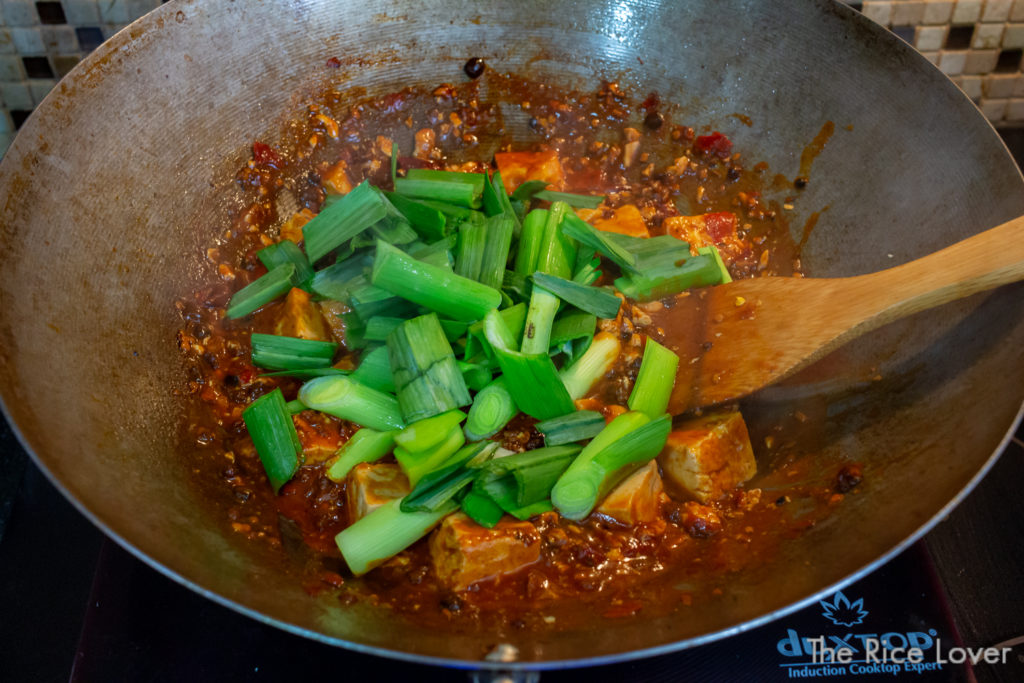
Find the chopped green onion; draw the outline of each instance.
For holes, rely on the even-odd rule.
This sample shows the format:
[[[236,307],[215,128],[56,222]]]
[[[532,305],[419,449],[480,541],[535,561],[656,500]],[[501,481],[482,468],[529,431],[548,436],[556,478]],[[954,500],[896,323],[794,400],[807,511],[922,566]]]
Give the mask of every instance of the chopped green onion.
[[[350,373],[351,378],[364,385],[385,393],[394,393],[396,389],[391,372],[389,355],[386,346],[381,345],[362,353],[358,367]]]
[[[307,258],[298,245],[288,239],[280,242],[271,244],[257,252],[257,257],[269,271],[282,264],[290,263],[295,266],[295,273],[292,279],[293,286],[306,289],[310,279],[314,276],[314,271]]]
[[[545,190],[534,192],[532,198],[536,200],[555,202],[563,202],[573,207],[591,209],[595,209],[604,201],[605,197],[601,196],[585,195]]]
[[[500,521],[504,514],[504,510],[487,495],[475,490],[470,490],[465,496],[461,503],[462,511],[477,523],[486,528],[492,528]]]
[[[585,247],[579,249],[577,253],[577,258],[573,268],[573,272],[572,281],[581,284],[591,284],[597,280],[602,274],[599,269],[600,265],[600,259],[594,249]]]
[[[426,475],[444,465],[465,443],[465,438],[461,428],[456,425],[445,436],[444,440],[435,447],[424,451],[412,452],[399,446],[395,446],[394,453],[395,457],[410,481],[411,485],[415,486]]]
[[[403,499],[401,509],[406,512],[417,511],[434,511],[456,496],[478,476],[478,468],[490,459],[497,448],[496,444],[481,444],[464,446],[447,460],[442,467],[423,476],[412,492]]]
[[[453,429],[457,428],[466,418],[466,414],[459,410],[452,410],[410,424],[395,436],[395,444],[412,453],[419,453],[436,448],[446,440]]]
[[[605,426],[603,430],[587,444],[568,468],[561,476],[551,491],[552,502],[562,515],[572,520],[581,520],[589,514],[596,502],[601,473],[595,474],[590,462],[601,452],[631,432],[649,423],[651,419],[642,413],[631,411],[618,416]]]
[[[317,294],[325,298],[340,301],[348,300],[350,291],[370,284],[363,272],[372,266],[372,252],[366,251],[352,256],[340,262],[317,271],[311,280],[311,289]]]
[[[342,376],[330,376],[315,379],[306,383],[300,388],[298,398],[308,407],[360,425],[381,431],[404,428],[398,401],[394,397],[359,383],[350,377]]]
[[[457,365],[465,381],[468,388],[473,391],[481,391],[492,381],[493,375],[493,371],[489,364],[483,363],[469,363],[462,361],[457,361]]]
[[[391,149],[390,168],[392,183],[392,188],[398,177],[398,170],[399,150],[398,145],[392,142]]]
[[[373,234],[362,234],[353,238],[351,243],[356,247],[363,246],[372,246],[374,237],[396,245],[407,244],[417,240],[418,234],[412,227],[406,216],[391,203],[383,192],[374,188],[378,193],[385,207],[385,217],[371,226],[369,231]]]
[[[260,376],[269,377],[292,377],[301,380],[307,380],[319,377],[349,375],[350,371],[338,369],[333,367],[323,367],[319,368],[315,368],[286,370],[264,373]]]
[[[437,267],[415,259],[396,248],[379,241],[371,278],[374,285],[381,287],[399,296],[456,320],[471,321],[480,319],[490,310],[497,308],[501,302],[501,294],[498,290],[460,276],[446,269]]]
[[[586,410],[582,410],[549,420],[537,423],[536,428],[544,437],[546,446],[554,446],[582,441],[593,438],[605,428],[605,418],[598,412]]]
[[[473,209],[481,208],[484,179],[483,174],[451,172],[426,169],[410,169],[405,178],[400,178],[395,181],[395,190],[398,194],[417,199],[439,201]]]
[[[509,475],[514,479],[516,488],[514,507],[523,507],[548,498],[555,483],[581,450],[580,446],[573,444],[537,449],[491,460],[483,468],[479,487],[490,493],[494,491],[500,495],[491,497],[501,506],[502,491],[493,487],[493,482]]]
[[[303,226],[305,249],[311,263],[315,263],[330,252],[384,218],[387,212],[382,196],[368,181],[363,181],[358,186],[335,202],[327,206],[311,220]]]
[[[512,350],[516,344],[499,312],[493,309],[487,315],[484,322],[484,331],[506,379],[506,385],[520,411],[539,419],[548,419],[572,412],[575,407],[548,354],[526,354]]]
[[[532,290],[521,347],[521,351],[525,354],[534,354],[547,353],[550,343],[551,332],[553,321],[561,303],[558,297],[545,289],[535,286]]]
[[[648,336],[646,341],[640,369],[628,402],[629,409],[647,414],[652,420],[666,412],[673,387],[680,357]]]
[[[502,287],[504,295],[508,296],[509,300],[514,299],[519,302],[528,300],[532,290],[532,286],[529,280],[524,276],[514,271],[506,270],[503,277]]]
[[[538,286],[570,304],[604,319],[611,319],[615,318],[623,301],[610,291],[604,288],[587,286],[545,273],[537,272],[532,277],[535,287],[534,292]]]
[[[511,194],[512,198],[525,202],[529,201],[535,197],[540,192],[544,190],[550,184],[546,181],[540,180],[528,180],[519,185],[516,190]]]
[[[553,348],[571,341],[585,340],[588,347],[594,336],[597,323],[597,319],[595,315],[574,309],[568,309],[555,320],[552,326],[550,343]]]
[[[389,335],[387,343],[392,373],[403,415],[409,423],[470,404],[471,399],[463,377],[456,364],[452,349],[444,334],[436,314],[430,313],[404,322]]]
[[[329,367],[338,348],[337,343],[260,333],[251,333],[251,359],[254,366],[275,370],[289,370]]]
[[[244,410],[242,416],[275,494],[293,476],[299,465],[299,459],[302,449],[291,415],[288,410],[280,388],[274,390],[257,399]]]
[[[378,316],[367,320],[364,338],[368,341],[385,341],[390,333],[402,323],[404,318]],[[445,335],[449,342],[454,342],[464,336],[468,326],[466,322],[439,320]]]
[[[290,291],[296,270],[294,264],[288,263],[277,266],[235,293],[229,302],[225,315],[229,319],[239,318],[254,312],[261,307]]]
[[[493,381],[475,395],[464,430],[468,441],[478,441],[491,437],[503,428],[518,412],[512,396],[506,387],[503,376]]]
[[[697,248],[698,254],[709,254],[713,256],[720,272],[721,278],[720,284],[732,282],[733,280],[724,262],[718,249],[713,245],[709,245],[707,246]]]
[[[343,557],[353,574],[360,576],[405,549],[424,536],[446,516],[459,507],[454,501],[450,502],[434,512],[401,512],[401,499],[395,499],[378,508],[338,534],[335,539]]]
[[[604,255],[621,268],[626,269],[635,267],[635,256],[610,235],[614,234],[598,230],[585,222],[573,213],[569,211],[565,216],[562,228],[564,233],[586,247],[597,251]]]
[[[295,415],[307,409],[307,408],[302,402],[297,399],[286,402],[286,408],[291,415]]]
[[[406,177],[415,180],[426,180],[438,182],[455,183],[465,184],[471,186],[476,194],[482,194],[487,178],[484,173],[453,171],[448,171],[424,168],[414,168],[407,171]]]
[[[394,430],[384,431],[379,431],[368,428],[362,428],[350,437],[339,449],[333,459],[328,462],[326,476],[334,482],[342,482],[356,465],[366,462],[373,462],[387,455],[394,448],[395,436],[398,432]]]
[[[482,351],[488,358],[493,357],[493,351],[487,341],[482,320],[471,324],[467,330],[467,338],[465,356],[467,360],[475,359]],[[514,340],[521,337],[524,329],[527,312],[526,304],[521,303],[501,310],[499,314],[509,330]]]
[[[581,398],[589,392],[595,382],[610,371],[618,357],[621,349],[621,343],[617,337],[608,333],[601,333],[595,336],[590,346],[578,360],[560,373],[560,378],[573,400]]]
[[[679,293],[690,288],[718,284],[721,279],[721,274],[713,255],[705,254],[689,258],[670,274],[650,276],[624,276],[615,280],[615,287],[626,296],[639,302],[651,301]]]
[[[549,213],[547,209],[537,209],[528,213],[524,219],[519,240],[514,272],[524,277],[528,276],[537,270],[537,266]]]
[[[383,193],[391,203],[410,223],[413,229],[424,239],[431,242],[440,239],[445,235],[447,220],[445,214],[439,210],[424,203],[392,192]]]
[[[554,202],[549,210],[540,246],[540,250],[536,265],[536,270],[561,277],[571,277],[577,249],[574,240],[565,234],[562,228],[563,221],[567,215],[574,215],[568,205],[563,202]]]
[[[503,278],[508,261],[511,243],[515,231],[516,221],[515,216],[506,213],[489,218],[482,228],[486,231],[486,239],[479,273],[477,279],[480,283],[499,290],[503,284]]]

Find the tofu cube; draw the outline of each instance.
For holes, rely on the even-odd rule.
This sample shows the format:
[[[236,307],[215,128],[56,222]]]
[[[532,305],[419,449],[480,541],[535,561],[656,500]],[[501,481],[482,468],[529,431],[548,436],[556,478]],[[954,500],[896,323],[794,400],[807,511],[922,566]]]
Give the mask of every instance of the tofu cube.
[[[318,306],[312,302],[310,294],[301,289],[292,288],[286,297],[280,316],[275,326],[274,334],[311,340],[330,341],[331,337],[327,331],[323,317]]]
[[[667,481],[702,503],[718,499],[755,475],[757,467],[745,422],[738,411],[713,413],[688,421],[669,435],[666,446],[657,459]]]
[[[550,183],[548,189],[555,190],[564,189],[565,175],[556,150],[537,152],[501,152],[495,153],[494,158],[502,177],[503,184],[507,192],[511,193],[523,183],[530,180],[540,180]]]
[[[486,579],[513,572],[537,561],[540,557],[541,535],[531,523],[505,517],[491,530],[479,525],[463,513],[459,512],[445,518],[430,540],[430,550],[436,575],[445,585],[454,590],[463,590],[472,584]]]
[[[605,217],[605,210],[601,207],[592,210],[586,209],[577,209],[576,214],[585,221],[592,224],[596,229],[635,237],[646,238],[650,236],[648,229],[642,215],[636,205],[627,204],[613,210],[609,217]]]
[[[664,488],[656,460],[653,460],[618,484],[598,506],[596,512],[611,518],[620,523],[631,526],[641,523],[652,522],[660,517],[661,500]]]
[[[354,523],[386,503],[409,494],[411,489],[408,479],[400,466],[394,463],[361,463],[352,469],[347,478],[347,505],[350,523]]]

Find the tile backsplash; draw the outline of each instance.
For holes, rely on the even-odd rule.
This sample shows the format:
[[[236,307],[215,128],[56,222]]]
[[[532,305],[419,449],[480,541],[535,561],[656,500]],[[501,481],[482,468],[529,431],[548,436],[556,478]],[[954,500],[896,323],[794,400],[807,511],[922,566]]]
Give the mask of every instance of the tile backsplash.
[[[1024,125],[1024,76],[1021,69],[1024,50],[1024,0],[865,0],[847,3],[915,47],[947,75],[978,105],[993,124]],[[21,124],[53,86],[77,64],[80,59],[127,24],[162,4],[162,0],[0,0],[0,155],[6,149]]]

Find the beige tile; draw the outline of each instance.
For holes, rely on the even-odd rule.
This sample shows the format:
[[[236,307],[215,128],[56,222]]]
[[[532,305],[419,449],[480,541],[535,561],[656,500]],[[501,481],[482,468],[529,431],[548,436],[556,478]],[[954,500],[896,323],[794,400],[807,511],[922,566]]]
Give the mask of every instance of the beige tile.
[[[10,29],[4,27],[0,27],[0,54],[16,54],[16,49],[12,39]]]
[[[928,25],[941,24],[945,24],[950,21],[954,4],[954,0],[925,0],[922,22]]]
[[[991,72],[995,67],[998,60],[999,50],[971,50],[967,52],[963,70],[963,73],[970,74],[981,74]]]
[[[0,97],[5,108],[9,110],[32,110],[33,104],[31,94],[27,85],[25,82],[0,83]]]
[[[37,27],[32,28],[26,27],[15,27],[10,29],[12,41],[18,54],[25,56],[33,56],[43,54],[45,49],[42,41],[40,29]]]
[[[1010,100],[1005,113],[1005,119],[1009,121],[1019,122],[1024,121],[1024,98],[1015,98]]]
[[[100,15],[97,0],[63,0],[63,7],[68,24],[79,27],[94,26],[100,23]]]
[[[876,1],[866,0],[863,4],[862,13],[868,18],[884,26],[890,25],[892,3],[888,1]]]
[[[3,0],[2,6],[4,22],[7,26],[28,27],[39,25],[39,19],[35,7],[35,3],[31,0]]]
[[[996,99],[1007,98],[1012,96],[1018,75],[1014,74],[993,74],[985,77],[984,82],[983,91],[984,97]]]
[[[999,23],[995,24],[978,24],[975,28],[972,40],[972,48],[979,49],[986,49],[999,48],[1005,24]]]
[[[1009,21],[1024,21],[1024,0],[1015,0],[1015,1],[1010,13]]]
[[[976,102],[980,101],[982,94],[982,90],[983,78],[979,76],[962,76],[957,79],[957,84],[966,95],[971,99]]]
[[[939,61],[940,57],[940,52],[936,51],[923,51],[919,53],[924,57],[930,62],[934,65],[938,66]]]
[[[4,134],[13,132],[14,130],[13,124],[8,114],[4,111],[5,112],[0,112],[0,133]]]
[[[1014,90],[1012,96],[1016,98],[1020,97],[1024,97],[1024,76],[1018,76],[1018,77],[1015,83]]]
[[[20,57],[11,55],[2,55],[0,58],[0,81],[18,81],[25,78],[23,66]]]
[[[1013,2],[1013,0],[987,0],[981,15],[981,21],[986,22],[1002,22],[1008,19]]]
[[[28,85],[34,104],[38,105],[43,99],[58,82],[54,79],[32,79],[28,81]]]
[[[920,0],[907,0],[909,1],[894,2],[892,6],[891,18],[890,21],[893,26],[912,26],[921,23],[924,10],[924,2]]]
[[[79,44],[73,27],[66,25],[54,25],[52,26],[42,26],[40,29],[41,36],[46,50],[49,54],[76,52],[79,48]]]
[[[952,16],[952,23],[957,24],[968,24],[977,22],[980,16],[982,3],[981,0],[957,0]]]
[[[946,26],[917,26],[915,33],[915,40],[914,44],[917,49],[923,51],[933,51],[942,49],[948,29]]]
[[[1002,39],[1002,47],[1005,49],[1024,48],[1024,22],[1017,24],[1007,24]]]
[[[1000,122],[1004,118],[1010,99],[992,100],[983,99],[979,106],[982,112],[991,122]]]
[[[938,67],[947,75],[951,76],[963,73],[967,55],[966,51],[941,51]]]

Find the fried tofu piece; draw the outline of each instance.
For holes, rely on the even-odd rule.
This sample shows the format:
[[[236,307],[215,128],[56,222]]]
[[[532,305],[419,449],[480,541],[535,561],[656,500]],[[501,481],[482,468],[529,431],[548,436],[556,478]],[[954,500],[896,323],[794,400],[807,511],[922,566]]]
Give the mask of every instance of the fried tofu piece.
[[[310,294],[298,288],[292,288],[286,297],[280,318],[275,323],[274,334],[311,340],[326,341],[331,340],[319,307],[312,302]]]
[[[323,174],[322,178],[324,186],[329,193],[336,194],[348,194],[352,189],[352,185],[347,174],[347,165],[345,161],[340,161],[331,167]]]
[[[654,521],[660,517],[661,500],[664,488],[656,460],[651,460],[647,465],[639,469],[617,485],[597,507],[596,512],[629,526]]]
[[[585,221],[593,225],[596,229],[635,237],[646,238],[650,236],[647,226],[639,209],[634,204],[627,204],[613,210],[612,216],[605,217],[605,210],[601,208],[595,209],[580,209],[576,210],[577,215]]]
[[[738,411],[712,413],[689,421],[669,435],[665,448],[658,457],[665,479],[702,503],[718,499],[755,475],[757,467],[745,422]]]
[[[674,216],[665,218],[664,223],[666,233],[689,243],[691,248],[695,248],[720,244],[725,244],[737,238],[737,222],[736,215],[731,212],[718,212],[691,216]]]
[[[292,215],[280,228],[280,236],[282,240],[288,240],[297,244],[303,241],[304,237],[303,230],[303,226],[311,220],[314,216],[313,212],[308,209],[304,209]]]
[[[491,529],[479,525],[463,513],[459,512],[445,518],[440,527],[430,539],[430,550],[436,575],[445,585],[454,590],[463,590],[472,584],[482,580],[513,572],[537,561],[540,557],[541,535],[531,523],[506,517]]]
[[[325,420],[312,417],[318,414],[309,411],[305,411],[293,416],[293,422],[302,447],[302,453],[305,465],[314,464],[326,461],[334,455],[340,446],[342,439],[337,421],[332,418]]]
[[[531,180],[541,180],[550,184],[548,189],[559,190],[564,189],[565,177],[557,152],[552,150],[540,152],[497,152],[494,157],[501,175],[503,184],[507,192],[511,193],[524,182]]]
[[[350,522],[354,523],[390,501],[403,497],[411,491],[410,481],[397,463],[360,463],[351,470],[347,479],[347,506]]]

